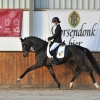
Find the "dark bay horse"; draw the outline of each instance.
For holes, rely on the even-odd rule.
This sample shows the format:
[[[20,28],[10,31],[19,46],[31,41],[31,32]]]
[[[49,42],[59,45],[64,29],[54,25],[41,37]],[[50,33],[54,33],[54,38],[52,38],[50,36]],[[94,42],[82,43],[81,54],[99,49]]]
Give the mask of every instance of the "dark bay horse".
[[[100,89],[100,87],[96,82],[94,78],[92,70],[87,66],[86,61],[86,57],[87,57],[93,66],[94,69],[99,76],[100,76],[100,69],[91,52],[86,48],[80,46],[70,45],[66,45],[65,50],[65,54],[64,58],[62,58],[58,59],[60,63],[61,64],[65,63],[69,63],[72,67],[70,68],[73,68],[76,73],[75,74],[71,80],[70,83],[70,88],[74,87],[73,86],[73,83],[76,78],[81,72],[83,70],[84,70],[88,73],[89,73],[90,76],[95,87]],[[31,47],[33,48],[36,55],[36,59],[37,61],[35,65],[33,65],[27,69],[26,70],[17,80],[16,82],[20,82],[21,80],[28,72],[41,67],[44,66],[46,66],[51,74],[53,78],[56,81],[57,85],[57,86],[60,90],[60,84],[58,80],[59,79],[57,79],[52,67],[51,59],[47,57],[47,52],[46,54],[48,42],[45,41],[41,39],[36,37],[30,36],[31,37],[23,38],[25,39],[20,38],[22,45],[23,56],[26,57],[27,57],[31,49]]]

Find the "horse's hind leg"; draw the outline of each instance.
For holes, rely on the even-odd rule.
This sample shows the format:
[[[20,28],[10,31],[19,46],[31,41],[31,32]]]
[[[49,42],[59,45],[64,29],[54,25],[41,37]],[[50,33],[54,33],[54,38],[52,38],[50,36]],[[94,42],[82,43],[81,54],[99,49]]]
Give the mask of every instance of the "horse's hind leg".
[[[73,78],[71,79],[70,84],[70,88],[74,87],[73,86],[73,83],[74,81],[81,72],[80,67],[79,69],[78,65],[74,65],[73,68],[76,73],[75,74]]]
[[[99,89],[100,89],[100,87],[96,82],[93,75],[93,71],[89,69],[87,65],[83,66],[83,67],[89,74],[95,87]]]
[[[56,76],[52,67],[53,66],[47,66],[48,69],[53,78],[56,82],[57,84],[59,90],[60,88],[60,84],[56,77]]]

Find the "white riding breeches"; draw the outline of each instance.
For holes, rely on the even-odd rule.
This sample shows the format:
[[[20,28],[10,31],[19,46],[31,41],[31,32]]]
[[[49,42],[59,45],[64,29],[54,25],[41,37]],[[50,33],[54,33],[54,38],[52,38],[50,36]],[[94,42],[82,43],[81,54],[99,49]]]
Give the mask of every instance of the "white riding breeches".
[[[50,51],[54,50],[60,43],[55,43],[57,42],[53,43],[53,44],[50,49]]]

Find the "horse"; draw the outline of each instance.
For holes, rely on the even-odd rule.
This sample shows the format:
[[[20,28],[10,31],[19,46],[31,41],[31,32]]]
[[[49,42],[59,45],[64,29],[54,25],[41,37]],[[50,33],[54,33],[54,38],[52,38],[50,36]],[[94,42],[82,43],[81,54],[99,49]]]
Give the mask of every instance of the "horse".
[[[83,70],[87,72],[89,74],[94,85],[97,89],[100,89],[100,87],[97,83],[94,78],[92,69],[88,67],[88,65],[86,63],[86,57],[88,58],[97,74],[100,76],[100,70],[99,66],[96,61],[89,49],[86,48],[81,46],[75,45],[66,45],[65,48],[64,57],[62,58],[58,58],[58,59],[60,63],[61,64],[68,63],[70,64],[72,69],[74,69],[75,73],[72,79],[71,79],[69,87],[72,88],[73,86],[74,81],[81,72]],[[29,72],[38,68],[43,67],[41,66],[46,66],[49,71],[51,75],[55,81],[57,85],[57,88],[60,89],[60,85],[61,85],[57,78],[56,77],[55,73],[54,72],[52,63],[52,59],[47,56],[47,50],[48,42],[46,42],[46,41],[34,36],[30,36],[28,37],[23,38],[25,39],[21,38],[20,37],[21,44],[22,42],[22,47],[23,57],[28,57],[29,53],[31,50],[31,48],[33,48],[36,56],[36,60],[37,62],[33,65],[26,69],[24,73],[16,80],[17,83],[20,82],[23,77]]]

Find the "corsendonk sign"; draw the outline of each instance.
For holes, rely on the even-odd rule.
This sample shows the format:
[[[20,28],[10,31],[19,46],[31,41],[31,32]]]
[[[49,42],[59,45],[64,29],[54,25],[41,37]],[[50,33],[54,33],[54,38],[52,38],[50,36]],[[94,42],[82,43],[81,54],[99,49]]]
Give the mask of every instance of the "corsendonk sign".
[[[47,10],[49,19],[49,25],[51,29],[52,25],[51,21],[53,17],[59,17],[59,18],[61,22],[60,24],[62,29],[62,41],[66,41],[64,42],[68,45],[79,45],[87,48],[91,50],[92,51],[100,51],[100,10]]]

